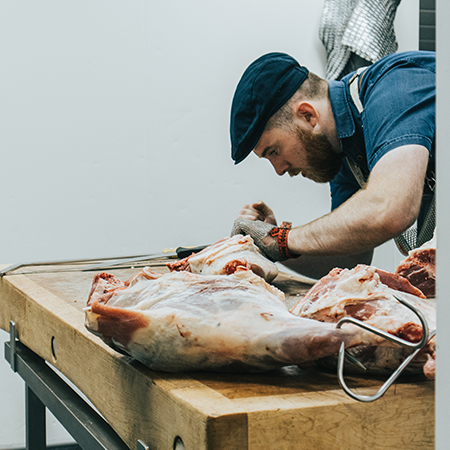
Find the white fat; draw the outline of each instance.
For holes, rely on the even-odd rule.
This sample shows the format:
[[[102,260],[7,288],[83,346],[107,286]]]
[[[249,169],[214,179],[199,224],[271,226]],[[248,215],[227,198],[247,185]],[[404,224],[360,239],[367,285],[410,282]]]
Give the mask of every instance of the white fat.
[[[246,261],[252,265],[258,266],[262,269],[265,279],[270,282],[278,275],[278,266],[266,258],[255,244],[250,236],[235,235],[229,238],[224,239],[209,247],[195,255],[191,256],[189,259],[190,270],[194,273],[206,275],[217,275],[222,274],[223,269],[226,264],[231,261],[238,260]]]
[[[307,314],[312,315],[322,310],[329,309],[332,315],[339,315],[344,312],[344,308],[349,302],[354,303],[361,301],[366,301],[371,298],[387,296],[383,288],[380,289],[381,282],[379,277],[374,268],[369,267],[365,272],[362,278],[362,272],[345,269],[339,275],[339,281],[333,289],[324,289],[319,298],[319,299],[308,305]]]
[[[237,283],[245,289],[246,295],[253,296],[261,296],[277,304],[282,304],[284,308],[284,293],[269,285],[261,278],[249,271],[240,271],[229,276],[223,277],[199,275],[186,272],[173,272],[159,278],[153,279],[148,279],[142,278],[137,281],[133,285],[126,289],[118,289],[108,302],[109,306],[125,308],[136,311],[145,311],[160,302],[168,299],[174,301],[180,298],[186,298],[190,293],[194,294],[206,286],[213,281],[222,289],[231,288],[235,288]],[[230,292],[224,291],[228,297]]]
[[[348,269],[343,270],[334,277],[329,278],[324,277],[315,288],[321,288],[302,304],[302,300],[293,308],[292,312],[306,318],[314,318],[320,320],[333,321],[338,317],[348,316],[345,307],[360,303],[371,302],[371,308],[375,308],[365,322],[382,330],[395,333],[407,324],[412,323],[420,325],[419,317],[407,307],[395,299],[402,298],[416,307],[425,315],[430,330],[436,329],[436,322],[435,315],[436,311],[435,302],[431,299],[422,299],[416,296],[390,288],[382,283],[375,267],[362,265],[350,270]],[[371,333],[365,332],[366,343],[375,342],[382,345],[393,345],[381,338]]]

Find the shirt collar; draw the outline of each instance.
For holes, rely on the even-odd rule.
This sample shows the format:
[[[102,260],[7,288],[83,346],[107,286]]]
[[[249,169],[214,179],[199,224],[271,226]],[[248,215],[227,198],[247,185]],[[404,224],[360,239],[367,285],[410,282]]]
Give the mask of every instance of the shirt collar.
[[[328,82],[331,106],[336,125],[337,133],[340,140],[351,136],[355,133],[355,124],[349,103],[348,83],[343,81],[329,80]]]

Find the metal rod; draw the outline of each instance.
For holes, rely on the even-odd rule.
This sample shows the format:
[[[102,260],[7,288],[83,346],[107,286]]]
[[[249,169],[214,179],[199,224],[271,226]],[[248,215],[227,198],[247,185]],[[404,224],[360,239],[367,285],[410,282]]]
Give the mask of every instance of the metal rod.
[[[71,267],[65,268],[52,268],[48,270],[38,270],[14,272],[7,275],[26,275],[35,274],[75,272],[85,272],[105,270],[112,269],[125,269],[129,268],[150,267],[165,267],[168,257],[163,257],[153,260],[132,262],[128,264],[121,264],[120,266],[104,264],[100,266],[88,268],[81,268],[79,267],[75,268]]]
[[[123,264],[129,265],[130,263],[137,262],[145,260],[149,260],[156,257],[159,258],[177,258],[176,252],[173,254],[168,254],[167,256],[163,256],[160,254],[154,255],[156,254],[136,257],[130,258],[124,258],[111,261],[107,264],[103,263],[86,266],[78,270],[89,271],[93,270],[106,269],[115,266]]]
[[[0,278],[6,275],[13,274],[11,272],[24,267],[44,266],[53,265],[76,264],[81,264],[96,261],[105,261],[122,259],[144,257],[149,255],[130,255],[132,256],[112,257],[96,258],[80,259],[58,260],[48,261],[19,263],[11,265],[0,271]]]
[[[16,352],[15,348],[16,344],[16,335],[15,322],[11,321],[10,322],[10,332],[9,330],[10,338],[10,342],[11,348],[10,357],[8,361],[10,363],[12,371],[16,373],[16,360],[15,356]]]
[[[359,361],[348,352],[346,350],[344,355],[345,357],[345,358],[353,364],[359,367],[365,371],[367,371],[367,368]]]
[[[129,268],[134,266],[134,263],[137,263],[148,260],[150,265],[152,259],[160,260],[176,259],[178,255],[174,254],[163,255],[159,254],[155,254],[153,255],[143,255],[135,257],[131,257],[118,259],[113,259],[110,261],[104,261],[100,263],[82,266],[80,267],[67,267],[38,270],[15,272],[18,268],[16,267],[11,270],[5,269],[4,273],[0,273],[0,277],[8,275],[22,275],[46,273],[71,272],[82,272],[104,270],[114,268],[118,268],[117,266],[121,265],[121,268]],[[23,267],[28,267],[24,265]]]

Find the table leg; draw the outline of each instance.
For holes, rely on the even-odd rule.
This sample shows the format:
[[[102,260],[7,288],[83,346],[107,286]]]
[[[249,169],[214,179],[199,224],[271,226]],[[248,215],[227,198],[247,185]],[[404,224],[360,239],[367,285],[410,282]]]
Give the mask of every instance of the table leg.
[[[52,369],[46,364],[44,360],[15,339],[10,342],[5,342],[5,359],[10,362],[14,360],[15,372],[19,374],[25,382],[27,387],[27,418],[27,450],[45,450],[45,409],[47,408],[71,435],[83,450],[130,450],[106,421]]]
[[[25,397],[26,409],[26,450],[46,450],[46,407],[27,384],[26,387]]]

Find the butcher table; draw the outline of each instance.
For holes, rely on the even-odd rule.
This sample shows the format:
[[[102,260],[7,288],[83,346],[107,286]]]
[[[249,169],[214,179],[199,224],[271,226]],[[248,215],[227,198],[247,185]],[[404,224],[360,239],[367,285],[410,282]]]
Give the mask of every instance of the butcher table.
[[[305,370],[292,366],[264,374],[222,374],[206,373],[172,374],[152,371],[136,361],[113,350],[84,328],[84,311],[94,273],[64,272],[5,275],[0,281],[0,328],[9,331],[11,322],[15,324],[18,345],[23,345],[54,367],[90,401],[113,430],[130,449],[169,450],[173,449],[200,450],[341,450],[434,449],[434,383],[421,376],[401,379],[380,399],[371,403],[360,403],[347,396],[339,386],[336,374],[313,368]],[[273,284],[285,292],[287,305],[293,305],[310,287],[292,275],[280,274]],[[371,395],[385,380],[375,377],[359,377],[346,375],[347,385],[359,393]],[[107,270],[124,280],[140,269],[122,269]],[[166,271],[165,264],[152,267],[156,271]]]

